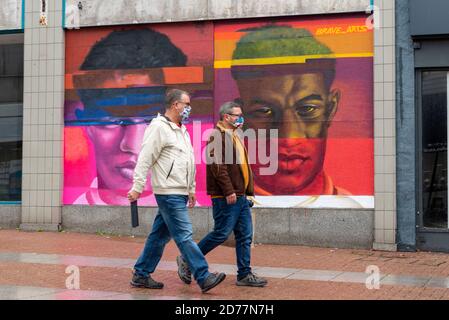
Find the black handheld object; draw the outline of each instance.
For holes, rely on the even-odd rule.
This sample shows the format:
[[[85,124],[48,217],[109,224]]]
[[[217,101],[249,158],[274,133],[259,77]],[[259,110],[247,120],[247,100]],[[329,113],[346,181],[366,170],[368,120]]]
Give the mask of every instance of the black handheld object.
[[[139,226],[138,211],[137,200],[131,202],[131,223],[133,228]]]

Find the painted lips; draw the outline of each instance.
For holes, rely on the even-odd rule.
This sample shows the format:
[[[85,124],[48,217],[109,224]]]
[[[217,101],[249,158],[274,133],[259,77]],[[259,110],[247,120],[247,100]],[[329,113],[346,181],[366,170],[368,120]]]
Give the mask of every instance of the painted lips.
[[[284,154],[279,154],[279,163],[278,161],[279,166],[279,170],[282,172],[290,173],[299,170],[302,166],[305,161],[309,159],[308,157],[305,157],[301,155],[295,154],[288,155]]]
[[[132,161],[128,161],[126,162],[121,164],[117,166],[118,170],[122,176],[126,178],[127,179],[132,180],[133,178],[134,169],[136,165],[136,162]]]

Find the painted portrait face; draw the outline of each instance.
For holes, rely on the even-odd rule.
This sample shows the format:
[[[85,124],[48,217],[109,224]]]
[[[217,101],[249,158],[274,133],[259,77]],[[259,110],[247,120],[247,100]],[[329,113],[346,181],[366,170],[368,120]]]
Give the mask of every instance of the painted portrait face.
[[[268,130],[273,129],[278,130],[278,171],[273,175],[258,175],[261,166],[258,162],[253,165],[256,184],[273,194],[295,194],[307,188],[322,170],[325,155],[327,134],[328,128],[336,111],[340,95],[337,89],[331,92],[326,87],[323,74],[318,73],[305,73],[307,74],[289,75],[239,80],[237,82],[241,98],[244,104],[244,111],[247,128]]]
[[[178,88],[191,93],[194,104],[191,117],[209,123],[213,122],[213,22],[207,22],[200,25],[188,23],[183,25],[182,32],[170,25],[112,26],[89,31],[69,32],[67,46],[67,57],[65,91],[65,106],[64,115],[66,136],[82,143],[82,148],[67,144],[65,162],[64,199],[65,203],[97,205],[130,205],[126,195],[132,187],[133,177],[145,130],[153,118],[165,112],[165,96],[168,88]],[[141,197],[141,205],[155,205],[150,179],[148,179]],[[173,107],[177,114],[181,114],[190,102],[190,96],[184,97]],[[206,196],[204,187],[203,201]],[[84,41],[87,33],[89,39]]]
[[[144,133],[147,126],[145,123],[122,125],[89,126],[87,129],[88,134],[94,146],[96,161],[98,181],[98,185],[100,189],[118,190],[128,191],[132,186],[133,178],[133,173],[141,146]]]
[[[125,192],[132,187],[133,177],[133,173],[141,146],[144,133],[148,123],[143,119],[136,117],[131,117],[125,113],[134,108],[142,108],[139,106],[128,106],[124,105],[121,109],[116,109],[111,112],[111,116],[119,118],[124,115],[128,116],[123,119],[122,123],[119,121],[115,124],[88,126],[86,130],[91,141],[94,146],[98,181],[98,188],[104,190],[113,190]],[[141,74],[137,72],[115,72],[115,77],[107,80],[103,83],[102,87],[125,87],[129,88],[146,86],[150,81],[149,75]]]

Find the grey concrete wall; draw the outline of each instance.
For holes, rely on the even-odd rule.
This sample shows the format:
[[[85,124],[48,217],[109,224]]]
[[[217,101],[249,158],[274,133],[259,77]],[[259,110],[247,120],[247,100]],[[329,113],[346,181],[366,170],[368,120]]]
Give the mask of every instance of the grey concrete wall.
[[[0,208],[0,228],[13,229],[19,227],[21,219],[21,208],[20,204],[18,205],[1,205]]]
[[[13,30],[22,28],[22,0],[0,0],[0,31],[5,30]]]
[[[70,26],[75,14],[79,12],[79,23],[80,27],[121,24],[206,20],[257,17],[300,15],[365,11],[370,4],[370,0],[284,0],[280,1],[264,0],[162,0],[158,1],[148,0],[66,0],[66,26]],[[77,10],[79,1],[82,5],[82,10]]]
[[[397,80],[396,89],[397,107],[396,117],[397,139],[397,163],[401,165],[397,165],[397,225],[398,229],[397,236],[398,248],[401,250],[414,250],[416,242],[416,231],[415,227],[416,223],[416,164],[415,158],[416,138],[415,96],[414,53],[413,44],[410,35],[409,12],[409,1],[405,0],[396,0],[396,44],[397,64],[396,68]]]
[[[95,233],[101,232],[106,233],[128,235],[147,236],[151,229],[155,217],[157,213],[157,207],[139,207],[139,227],[135,228],[131,227],[130,207],[106,206],[81,206],[75,205],[73,206],[64,206],[62,210],[62,229],[78,232]],[[196,208],[189,213],[192,220],[194,237],[198,239],[208,233],[213,227],[212,213],[211,208]]]
[[[374,210],[332,209],[321,210],[299,209],[282,209],[282,211],[270,209],[255,209],[255,243],[262,243],[317,246],[322,247],[349,248],[360,248],[371,249],[374,238]]]
[[[253,209],[255,243],[301,245],[344,248],[372,248],[374,227],[374,210],[331,209],[323,210],[299,209]],[[62,212],[62,229],[79,232],[95,233],[99,232],[126,235],[147,236],[151,229],[152,223],[157,212],[157,208],[147,208],[139,207],[139,215],[140,227],[133,229],[130,225],[130,211],[128,207],[114,207],[64,206]],[[193,226],[194,238],[198,240],[212,230],[214,225],[211,208],[196,208],[190,212]]]

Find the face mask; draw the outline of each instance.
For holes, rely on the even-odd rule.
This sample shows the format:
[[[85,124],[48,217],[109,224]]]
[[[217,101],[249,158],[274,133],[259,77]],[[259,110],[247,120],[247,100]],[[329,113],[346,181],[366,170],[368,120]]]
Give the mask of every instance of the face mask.
[[[241,128],[243,126],[244,122],[244,118],[245,117],[241,116],[240,117],[236,119],[236,121],[231,124],[236,128]]]
[[[183,122],[183,123],[188,121],[191,111],[191,107],[189,106],[185,106],[183,110],[180,114],[181,118],[181,122]]]

